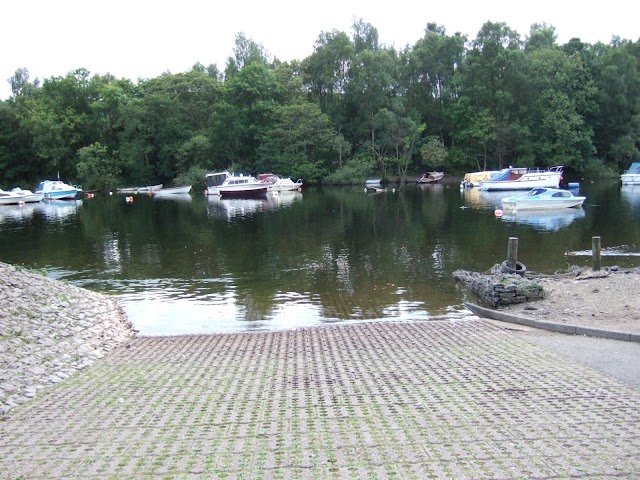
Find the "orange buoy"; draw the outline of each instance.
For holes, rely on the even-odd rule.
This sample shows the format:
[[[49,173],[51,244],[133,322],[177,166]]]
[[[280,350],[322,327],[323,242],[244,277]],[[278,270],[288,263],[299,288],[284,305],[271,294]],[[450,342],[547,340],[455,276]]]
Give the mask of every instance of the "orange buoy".
[[[498,218],[502,216],[503,212],[501,209],[496,209],[494,212],[495,216],[498,217]]]

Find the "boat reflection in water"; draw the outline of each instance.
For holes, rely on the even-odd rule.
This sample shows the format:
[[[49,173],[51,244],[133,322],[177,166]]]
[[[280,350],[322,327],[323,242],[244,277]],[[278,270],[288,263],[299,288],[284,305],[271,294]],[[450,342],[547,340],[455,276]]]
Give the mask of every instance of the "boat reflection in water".
[[[585,217],[585,210],[581,207],[579,208],[570,208],[557,210],[541,211],[520,211],[512,213],[505,213],[499,218],[506,222],[510,222],[532,226],[537,230],[546,231],[557,231],[567,227],[576,220]]]
[[[41,203],[41,210],[42,214],[47,220],[54,221],[62,221],[78,213],[82,205],[82,200],[46,200]]]
[[[460,190],[466,207],[482,210],[489,210],[493,211],[497,208],[502,208],[502,198],[510,196],[510,192],[498,191],[484,191],[477,188],[466,188]]]
[[[246,199],[236,198],[226,198],[215,195],[207,195],[207,211],[209,216],[231,220],[237,218],[244,218],[262,212],[290,206],[296,201],[302,199],[302,193],[293,191],[270,193],[263,198]]]
[[[175,193],[177,194],[158,195],[154,195],[153,198],[154,201],[170,201],[187,202],[191,202],[192,198],[191,194],[187,193]]]
[[[82,205],[82,200],[43,200],[43,201],[18,205],[7,205],[0,207],[0,223],[12,221],[22,221],[30,219],[36,216],[44,217],[46,220],[56,222],[61,221],[77,213]]]
[[[622,200],[631,207],[632,210],[636,211],[640,210],[640,185],[622,185],[620,191]]]
[[[0,209],[0,223],[3,223],[13,221],[22,221],[27,220],[33,217],[35,213],[42,210],[43,202],[37,202],[35,203],[28,203],[16,205],[3,205]]]

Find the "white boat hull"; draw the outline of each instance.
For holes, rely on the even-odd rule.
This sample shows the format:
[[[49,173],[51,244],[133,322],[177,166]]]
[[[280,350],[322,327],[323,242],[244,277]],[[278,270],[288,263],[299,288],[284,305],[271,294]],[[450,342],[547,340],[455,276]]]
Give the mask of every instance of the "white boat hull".
[[[521,190],[530,190],[534,188],[558,188],[561,180],[561,173],[553,172],[547,173],[538,173],[526,174],[516,180],[511,180],[495,181],[485,180],[480,183],[480,189],[486,191],[498,191]]]
[[[538,188],[531,190],[528,194],[519,195],[503,198],[501,202],[504,211],[543,211],[581,207],[587,197],[581,196],[577,196],[566,190],[550,188]]]
[[[219,195],[223,197],[236,197],[234,198],[253,197],[267,194],[268,186],[263,184],[258,183],[254,184],[246,183],[245,184],[229,185],[223,185],[219,187]]]
[[[509,200],[503,199],[502,204],[504,210],[517,211],[528,211],[541,210],[562,209],[580,207],[584,201],[584,197],[573,197],[575,198],[560,201],[546,200],[534,200],[530,201],[522,200],[519,201],[515,200]]]
[[[188,185],[190,186],[185,186],[165,188],[152,192],[154,196],[159,197],[163,196],[176,195],[181,195],[188,194],[191,190],[192,186]]]
[[[640,174],[623,174],[622,176],[621,174],[621,179],[622,185],[640,185]]]

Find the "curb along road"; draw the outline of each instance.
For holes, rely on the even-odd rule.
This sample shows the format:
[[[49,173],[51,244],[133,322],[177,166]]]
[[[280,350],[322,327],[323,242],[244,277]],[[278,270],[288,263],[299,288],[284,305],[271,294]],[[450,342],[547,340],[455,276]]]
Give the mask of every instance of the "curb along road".
[[[570,335],[582,335],[607,339],[633,342],[640,343],[640,333],[611,330],[570,324],[542,321],[525,316],[512,314],[466,302],[463,304],[471,311],[478,316],[510,323],[518,324]]]

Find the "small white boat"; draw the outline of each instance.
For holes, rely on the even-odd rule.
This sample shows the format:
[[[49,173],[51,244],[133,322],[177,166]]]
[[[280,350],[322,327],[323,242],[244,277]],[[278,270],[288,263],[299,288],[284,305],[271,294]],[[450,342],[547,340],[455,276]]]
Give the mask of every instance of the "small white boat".
[[[523,168],[508,167],[508,169],[504,169],[498,174],[493,176],[488,180],[484,180],[480,182],[480,189],[487,191],[529,190],[540,187],[545,188],[558,188],[562,179],[563,166],[555,166],[545,170],[538,169],[530,170]]]
[[[264,196],[268,190],[268,185],[260,182],[254,176],[245,176],[241,174],[240,176],[230,176],[226,178],[222,184],[218,187],[219,193],[222,197],[233,198],[248,198]]]
[[[44,197],[44,192],[39,192],[35,193],[29,190],[25,190],[18,187],[14,187],[11,191],[12,192],[22,196],[23,199],[22,202],[27,203],[33,203],[40,202]]]
[[[16,205],[21,203],[25,203],[23,199],[23,196],[11,191],[8,192],[0,189],[0,205]]]
[[[276,192],[291,191],[300,190],[303,184],[302,180],[298,179],[295,183],[289,178],[282,178],[276,175],[272,174],[260,174],[257,180],[268,185],[268,192]]]
[[[543,210],[572,208],[581,207],[587,197],[581,196],[575,196],[571,191],[551,188],[535,188],[526,194],[507,197],[502,199],[502,206],[505,211]]]
[[[83,192],[82,187],[67,184],[59,180],[52,181],[50,180],[43,180],[38,186],[35,191],[35,193],[44,193],[44,199],[54,200],[56,199],[65,200],[71,200],[81,196]]]
[[[444,173],[442,172],[438,172],[432,171],[434,172],[428,172],[422,175],[416,182],[418,184],[434,183],[440,180],[444,177]]]
[[[159,184],[155,185],[139,187],[132,187],[116,188],[116,192],[120,194],[126,194],[149,193],[153,193],[163,188],[163,184]]]
[[[621,175],[621,179],[622,185],[640,185],[640,162],[633,162],[627,171],[626,171]]]
[[[181,195],[188,194],[192,188],[191,184],[187,186],[181,186],[165,188],[160,189],[152,192],[155,197],[159,197],[175,195]]]

